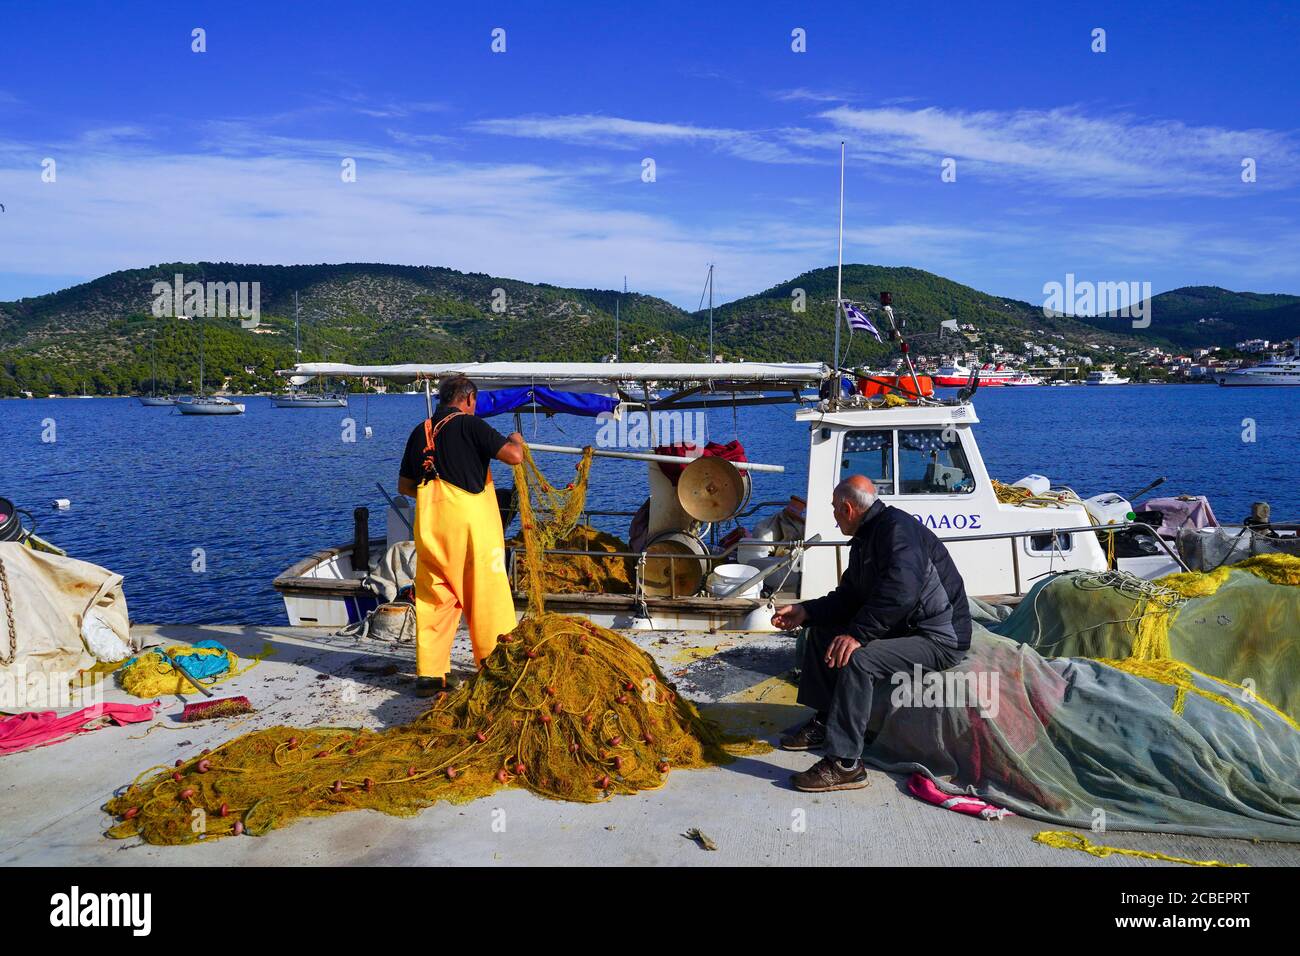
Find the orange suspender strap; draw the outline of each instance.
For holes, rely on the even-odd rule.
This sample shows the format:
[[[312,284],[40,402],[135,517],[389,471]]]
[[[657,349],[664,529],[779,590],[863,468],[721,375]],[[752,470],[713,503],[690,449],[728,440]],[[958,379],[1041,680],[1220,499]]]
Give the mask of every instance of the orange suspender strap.
[[[427,478],[436,477],[436,467],[434,455],[435,444],[437,435],[445,425],[453,419],[466,413],[458,410],[453,412],[445,417],[434,426],[432,418],[427,418],[424,423],[424,427],[426,439],[426,447],[424,451],[423,467]]]

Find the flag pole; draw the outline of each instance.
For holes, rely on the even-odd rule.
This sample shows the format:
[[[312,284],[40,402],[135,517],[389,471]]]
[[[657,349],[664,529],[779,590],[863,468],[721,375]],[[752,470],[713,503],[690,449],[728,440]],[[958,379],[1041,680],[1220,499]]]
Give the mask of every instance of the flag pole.
[[[840,330],[841,320],[843,241],[844,195],[845,142],[841,141],[841,159],[839,205],[839,228],[837,278],[837,290],[835,306],[834,350],[833,367],[836,379],[833,394],[837,399],[839,392]]]

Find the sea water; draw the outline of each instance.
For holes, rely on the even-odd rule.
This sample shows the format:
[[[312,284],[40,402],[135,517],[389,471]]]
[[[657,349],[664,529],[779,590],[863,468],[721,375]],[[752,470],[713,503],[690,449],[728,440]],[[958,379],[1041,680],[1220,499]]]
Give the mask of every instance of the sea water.
[[[418,395],[352,396],[348,409],[277,409],[264,397],[246,398],[247,414],[227,417],[181,416],[170,408],[145,408],[133,399],[0,400],[0,494],[34,513],[38,532],[78,557],[121,573],[132,619],[144,623],[284,624],[283,604],[270,582],[291,564],[317,550],[351,541],[354,507],[370,507],[372,536],[383,537],[386,504],[374,482],[395,494],[398,465],[408,434],[424,418],[425,399]],[[1300,388],[1227,388],[1185,385],[984,389],[975,396],[978,441],[991,475],[1007,482],[1038,472],[1086,497],[1111,490],[1127,497],[1160,475],[1169,478],[1155,495],[1206,494],[1221,521],[1238,522],[1256,500],[1270,501],[1276,521],[1300,521]],[[707,437],[723,443],[739,437],[752,461],[785,465],[785,474],[754,474],[752,502],[779,502],[806,493],[808,426],[794,422],[792,405],[710,410]],[[633,511],[646,495],[645,463],[598,459],[593,468],[589,508]],[[526,439],[579,446],[595,441],[599,425],[591,419],[527,415],[522,420]],[[537,457],[553,482],[567,484],[575,459],[553,453]],[[600,519],[598,525],[626,539],[626,519]],[[510,484],[509,469],[493,465],[499,487]],[[514,429],[511,415],[490,420],[504,433]],[[70,508],[54,511],[50,502],[69,498]]]

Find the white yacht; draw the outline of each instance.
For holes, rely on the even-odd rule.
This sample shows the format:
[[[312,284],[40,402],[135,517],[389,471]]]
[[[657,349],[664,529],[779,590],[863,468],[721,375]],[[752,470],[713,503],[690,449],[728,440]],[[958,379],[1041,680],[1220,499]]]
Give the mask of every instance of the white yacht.
[[[152,385],[151,394],[138,396],[139,404],[149,407],[167,407],[175,404],[175,399],[167,396],[158,396],[157,391],[156,360],[156,332],[151,338],[151,357]]]
[[[1131,379],[1120,376],[1112,370],[1101,370],[1091,372],[1087,378],[1085,384],[1090,386],[1095,385],[1119,385],[1128,384]]]
[[[244,414],[245,405],[220,396],[206,396],[203,391],[204,368],[203,327],[201,319],[199,319],[200,344],[199,355],[199,394],[188,401],[178,400],[173,405],[182,415],[229,415]]]
[[[291,379],[289,389],[284,393],[272,397],[273,406],[279,408],[332,408],[349,406],[347,393],[322,391],[314,393],[304,391],[299,387],[305,383]],[[299,327],[299,298],[296,290],[294,294],[295,316],[295,361],[301,363],[301,353]]]
[[[1300,386],[1300,337],[1293,341],[1290,355],[1272,357],[1254,366],[1223,372],[1216,376],[1218,383],[1222,386],[1274,386],[1283,385]]]
[[[245,412],[245,405],[220,396],[198,396],[189,401],[174,403],[174,407],[184,415],[228,415],[241,414]]]

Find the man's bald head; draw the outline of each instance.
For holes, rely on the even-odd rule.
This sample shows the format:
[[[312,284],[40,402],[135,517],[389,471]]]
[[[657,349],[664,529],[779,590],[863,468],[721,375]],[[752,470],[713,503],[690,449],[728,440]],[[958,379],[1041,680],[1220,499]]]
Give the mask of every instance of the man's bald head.
[[[846,534],[854,534],[866,513],[877,500],[877,493],[874,483],[864,475],[853,475],[843,480],[835,487],[832,497],[833,512],[838,527]]]
[[[834,501],[847,501],[864,510],[872,505],[877,498],[876,488],[872,480],[863,475],[852,475],[841,481],[833,491]]]

